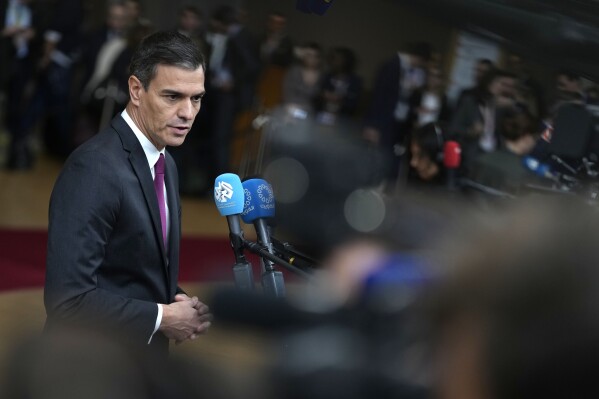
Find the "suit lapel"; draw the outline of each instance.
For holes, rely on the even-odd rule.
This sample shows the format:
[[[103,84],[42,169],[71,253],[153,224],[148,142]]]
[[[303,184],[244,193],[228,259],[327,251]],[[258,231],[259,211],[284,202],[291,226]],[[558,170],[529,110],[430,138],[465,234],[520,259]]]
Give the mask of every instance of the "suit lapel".
[[[154,235],[161,254],[167,278],[170,279],[167,267],[167,261],[166,252],[163,244],[160,217],[160,212],[152,178],[147,159],[140,143],[122,117],[119,115],[112,120],[112,125],[120,136],[125,150],[129,152],[129,160],[136,175],[140,183],[151,218],[154,231]]]

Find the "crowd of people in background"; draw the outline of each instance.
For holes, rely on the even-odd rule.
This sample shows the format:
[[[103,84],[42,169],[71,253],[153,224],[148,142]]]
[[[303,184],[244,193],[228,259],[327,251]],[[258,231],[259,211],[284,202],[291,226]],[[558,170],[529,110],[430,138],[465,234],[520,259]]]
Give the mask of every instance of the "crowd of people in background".
[[[220,6],[208,16],[192,4],[182,8],[173,27],[193,39],[207,56],[207,95],[188,145],[172,151],[179,166],[183,192],[189,193],[206,191],[213,177],[232,168],[231,149],[234,138],[248,130],[254,117],[281,106],[297,117],[311,117],[321,124],[331,126],[347,119],[361,126],[363,140],[381,150],[386,160],[384,174],[388,185],[395,187],[405,184],[421,187],[441,185],[445,179],[441,153],[446,140],[458,140],[462,149],[461,174],[502,190],[515,191],[525,176],[521,159],[532,151],[542,132],[549,128],[562,103],[585,103],[594,101],[594,89],[584,90],[579,76],[565,69],[557,73],[554,98],[545,94],[517,56],[508,57],[502,68],[491,60],[479,59],[472,72],[475,84],[463,90],[456,99],[450,100],[446,94],[448,82],[444,61],[450,55],[425,43],[415,42],[408,44],[381,65],[369,93],[364,88],[363,79],[355,72],[359,56],[348,46],[336,46],[326,49],[316,42],[299,43],[287,34],[287,15],[272,11],[262,32],[252,32],[244,25],[241,11],[229,6]],[[9,169],[21,170],[32,168],[35,158],[32,142],[33,133],[40,125],[45,151],[63,157],[109,122],[122,109],[128,98],[128,63],[133,48],[156,27],[145,17],[139,0],[111,1],[107,3],[105,24],[98,28],[83,33],[84,8],[81,0],[59,0],[48,13],[35,0],[5,0],[0,2],[2,63],[1,80],[6,106],[4,122],[10,137],[6,165]],[[205,187],[190,183],[198,170],[203,174]]]

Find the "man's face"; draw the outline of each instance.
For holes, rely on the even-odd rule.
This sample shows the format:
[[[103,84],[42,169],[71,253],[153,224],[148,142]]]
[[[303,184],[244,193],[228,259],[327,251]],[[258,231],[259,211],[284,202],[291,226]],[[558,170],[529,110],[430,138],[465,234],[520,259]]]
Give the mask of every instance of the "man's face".
[[[114,31],[122,34],[125,30],[129,21],[127,11],[124,6],[115,4],[110,7],[108,13],[107,20],[107,24],[110,29]]]
[[[513,78],[506,76],[499,76],[492,81],[489,87],[489,91],[496,97],[504,97],[513,98],[515,94],[516,90],[517,83]]]
[[[413,141],[411,144],[411,155],[410,166],[415,169],[417,174],[419,178],[425,181],[431,180],[439,174],[439,169],[437,165],[430,158],[430,157],[421,150],[420,146]]]
[[[557,78],[556,86],[559,91],[571,93],[579,91],[579,87],[578,82],[576,79],[571,79],[567,76],[562,74],[559,74]]]
[[[268,23],[268,31],[274,34],[278,34],[282,33],[285,29],[286,25],[286,20],[287,19],[282,16],[275,15],[271,15],[269,18]]]
[[[205,92],[204,83],[204,72],[202,66],[193,71],[174,66],[159,65],[156,70],[156,74],[150,83],[147,91],[143,89],[136,77],[132,76],[130,80],[131,100],[137,109],[138,122],[142,131],[159,151],[166,146],[178,146],[183,143],[201,106],[201,100]]]
[[[491,70],[491,65],[490,65],[486,63],[480,62],[476,64],[475,69],[475,80],[477,84],[481,82],[482,78]]]
[[[141,13],[141,11],[139,3],[135,1],[126,1],[125,4],[126,10],[129,17],[134,20],[138,18]]]
[[[190,11],[184,11],[181,16],[180,21],[180,25],[182,29],[188,32],[194,32],[199,29],[201,25],[201,21],[200,17],[196,14]]]

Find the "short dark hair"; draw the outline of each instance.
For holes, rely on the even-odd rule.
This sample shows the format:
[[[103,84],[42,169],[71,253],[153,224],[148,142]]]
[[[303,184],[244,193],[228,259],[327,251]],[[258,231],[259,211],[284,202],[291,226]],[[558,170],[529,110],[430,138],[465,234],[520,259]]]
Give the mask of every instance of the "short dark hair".
[[[479,64],[483,64],[488,66],[492,68],[495,66],[493,62],[489,59],[485,58],[480,58],[482,59],[478,59],[477,62]]]
[[[536,132],[538,124],[530,112],[524,109],[507,109],[500,120],[501,129],[500,130],[502,137],[509,141],[515,141],[527,135],[534,135]]]
[[[565,68],[561,68],[557,73],[557,76],[565,76],[568,80],[572,81],[576,80],[577,82],[580,78],[580,75],[573,71]]]
[[[427,157],[433,162],[440,163],[441,159],[441,154],[443,150],[444,140],[443,133],[439,125],[431,122],[420,127],[414,130],[412,134],[412,141],[420,148],[421,154]]]
[[[174,66],[190,70],[195,70],[201,66],[205,71],[205,60],[203,54],[194,42],[186,36],[176,31],[161,31],[145,37],[135,51],[132,57],[129,68],[130,74],[136,76],[142,84],[146,91],[154,77],[158,65],[163,65]]]
[[[496,79],[500,78],[504,78],[517,79],[517,75],[512,72],[497,68],[492,68],[484,74],[481,79],[480,83],[477,88],[477,94],[479,99],[483,99],[489,96],[488,88]]]

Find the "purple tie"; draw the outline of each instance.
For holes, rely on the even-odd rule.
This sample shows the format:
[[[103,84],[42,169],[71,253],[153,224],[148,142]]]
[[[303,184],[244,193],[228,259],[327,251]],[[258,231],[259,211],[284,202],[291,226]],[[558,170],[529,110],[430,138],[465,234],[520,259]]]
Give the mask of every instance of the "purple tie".
[[[166,210],[165,206],[164,185],[164,178],[165,162],[164,155],[161,153],[159,158],[154,167],[155,175],[154,182],[154,186],[157,197],[160,213],[160,217],[161,221],[163,242],[166,248]]]

